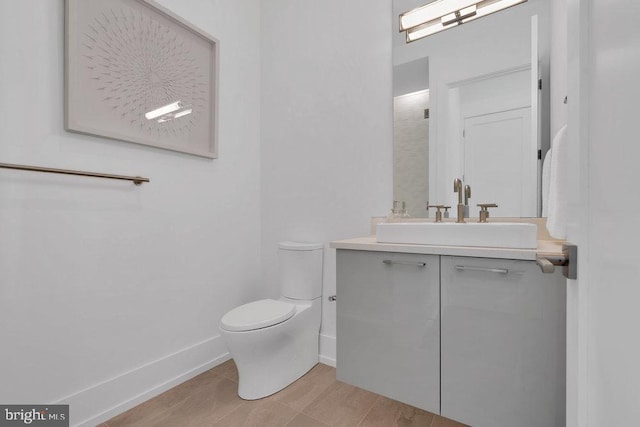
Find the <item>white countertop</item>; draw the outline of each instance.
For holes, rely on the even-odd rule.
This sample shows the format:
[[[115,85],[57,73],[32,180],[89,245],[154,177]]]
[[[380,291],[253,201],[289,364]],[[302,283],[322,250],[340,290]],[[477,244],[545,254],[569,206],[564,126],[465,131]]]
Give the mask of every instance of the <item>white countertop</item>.
[[[378,243],[375,236],[369,236],[357,238],[334,241],[330,243],[330,248],[354,250],[411,253],[455,256],[476,257],[505,259],[528,260],[536,260],[536,256],[545,256],[543,255],[556,256],[562,254],[562,242],[553,240],[538,240],[538,245],[537,249],[522,249],[500,248],[476,247],[424,245],[412,244]]]

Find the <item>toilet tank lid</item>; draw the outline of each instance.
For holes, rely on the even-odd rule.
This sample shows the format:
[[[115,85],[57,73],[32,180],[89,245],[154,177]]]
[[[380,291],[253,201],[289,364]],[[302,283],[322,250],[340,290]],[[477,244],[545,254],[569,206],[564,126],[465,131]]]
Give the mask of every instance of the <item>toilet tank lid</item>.
[[[280,249],[291,250],[306,251],[323,249],[324,246],[323,243],[312,243],[298,242],[286,241],[284,242],[280,242],[278,246]]]

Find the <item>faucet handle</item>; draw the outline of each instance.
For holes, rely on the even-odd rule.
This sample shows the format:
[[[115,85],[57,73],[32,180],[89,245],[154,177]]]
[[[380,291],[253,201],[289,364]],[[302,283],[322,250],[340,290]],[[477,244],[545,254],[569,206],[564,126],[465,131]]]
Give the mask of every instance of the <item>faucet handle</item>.
[[[435,222],[442,222],[442,211],[441,213],[440,209],[448,208],[446,209],[450,208],[450,206],[438,205],[429,205],[428,204],[427,209],[431,208],[435,208],[437,209],[436,213]]]
[[[482,223],[486,223],[488,218],[489,218],[489,212],[488,208],[493,208],[498,207],[498,205],[494,203],[487,203],[483,204],[477,204],[478,207],[480,207],[479,218],[479,222]]]

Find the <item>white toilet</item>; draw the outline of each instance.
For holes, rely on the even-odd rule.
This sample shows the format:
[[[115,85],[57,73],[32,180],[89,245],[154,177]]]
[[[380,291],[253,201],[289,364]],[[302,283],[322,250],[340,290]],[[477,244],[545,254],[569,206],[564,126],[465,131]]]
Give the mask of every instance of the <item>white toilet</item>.
[[[242,399],[253,400],[268,396],[281,390],[302,376],[318,363],[319,334],[321,319],[321,308],[323,245],[318,243],[281,242],[278,251],[281,294],[279,300],[265,299],[245,304],[230,311],[222,317],[220,328],[222,336],[238,369],[239,375],[239,385],[238,394]]]

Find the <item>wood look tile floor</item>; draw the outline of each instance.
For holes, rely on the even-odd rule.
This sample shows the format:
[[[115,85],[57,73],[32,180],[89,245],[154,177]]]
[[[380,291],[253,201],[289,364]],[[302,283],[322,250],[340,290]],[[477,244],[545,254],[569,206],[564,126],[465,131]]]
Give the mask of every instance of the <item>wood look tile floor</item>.
[[[280,392],[257,401],[244,401],[237,396],[238,375],[234,362],[230,360],[165,392],[146,402],[103,423],[98,427],[198,427],[215,426],[234,427],[238,426],[273,427],[277,426],[304,427],[348,426],[385,427],[399,426],[442,427],[465,427],[462,424],[344,383],[336,380],[334,368],[321,364],[316,365],[310,372]]]

